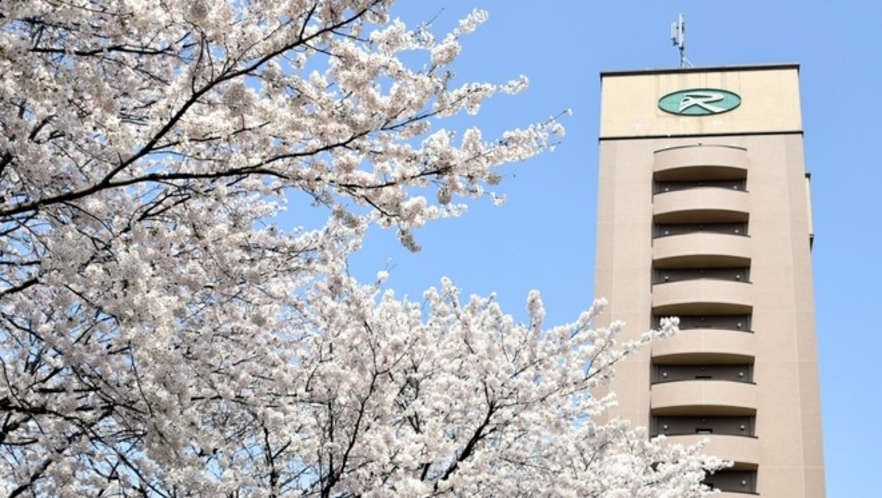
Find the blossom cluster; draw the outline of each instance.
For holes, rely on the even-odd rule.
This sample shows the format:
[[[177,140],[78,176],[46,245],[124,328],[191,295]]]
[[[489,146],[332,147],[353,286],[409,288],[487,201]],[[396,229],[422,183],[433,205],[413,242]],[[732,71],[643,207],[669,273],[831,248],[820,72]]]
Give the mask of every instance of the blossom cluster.
[[[372,223],[396,230],[405,246],[418,248],[411,229],[463,212],[465,199],[485,196],[501,178],[496,168],[546,151],[564,130],[554,119],[486,139],[477,127],[459,133],[437,126],[447,117],[477,112],[487,98],[524,89],[525,77],[507,83],[461,82],[451,76],[462,39],[487,19],[486,11],[474,11],[444,37],[391,18],[392,0],[67,0],[4,1],[0,22],[0,491],[11,496],[424,496],[433,494],[536,496],[701,496],[700,476],[717,462],[699,457],[696,449],[665,445],[617,420],[603,425],[593,421],[613,400],[592,398],[589,391],[610,379],[615,363],[639,345],[615,343],[616,328],[591,330],[593,310],[566,327],[546,328],[540,296],[529,296],[530,325],[516,325],[490,297],[462,300],[450,282],[426,293],[423,304],[397,298],[380,283],[364,286],[347,275],[347,259]],[[327,221],[314,230],[281,228],[272,222],[282,213],[295,221],[302,213],[285,211],[290,196],[305,196],[328,211]]]

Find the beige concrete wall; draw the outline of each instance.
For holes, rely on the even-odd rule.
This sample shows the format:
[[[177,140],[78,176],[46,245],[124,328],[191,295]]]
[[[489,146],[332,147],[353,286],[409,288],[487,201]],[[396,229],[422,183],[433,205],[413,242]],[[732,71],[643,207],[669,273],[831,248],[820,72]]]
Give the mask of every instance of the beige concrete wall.
[[[606,73],[602,74],[601,127],[600,138],[613,138],[682,135],[699,135],[790,132],[802,130],[798,81],[798,67],[794,65],[774,68],[723,68],[719,69],[636,73]],[[741,96],[742,102],[737,110],[723,114],[697,117],[676,116],[662,111],[657,105],[660,98],[673,92],[692,88],[711,88],[731,91]]]
[[[749,248],[743,238],[733,237],[732,252],[716,248],[715,252],[749,255],[751,281],[745,293],[738,293],[733,304],[752,307],[757,442],[759,449],[757,481],[761,497],[825,497],[820,405],[809,236],[811,229],[808,193],[806,187],[796,68],[762,70],[691,72],[685,73],[605,76],[600,154],[596,277],[596,294],[611,300],[606,319],[625,320],[629,337],[636,337],[650,327],[653,300],[674,299],[666,294],[653,296],[653,291],[675,283],[652,285],[654,196],[652,190],[657,151],[680,148],[681,161],[710,164],[705,158],[716,154],[711,145],[736,146],[746,151]],[[650,386],[651,350],[647,348],[622,364],[612,387],[619,397],[619,406],[613,415],[621,415],[640,425],[649,425],[656,386]],[[679,88],[697,86],[719,87],[742,94],[742,106],[730,113],[707,117],[677,117],[657,109],[658,98]],[[668,411],[676,387],[667,385],[657,392],[665,397],[656,401]],[[739,347],[733,354],[743,355],[746,349]],[[681,342],[676,349],[689,351]],[[706,283],[691,287],[715,287]],[[695,345],[699,355],[705,346]],[[676,208],[665,206],[663,213]]]
[[[692,330],[683,330],[677,335],[662,341],[656,341],[652,346],[652,355],[657,361],[666,363],[674,361],[680,364],[715,362],[720,363],[752,362],[757,356],[756,336],[753,332],[703,329]]]

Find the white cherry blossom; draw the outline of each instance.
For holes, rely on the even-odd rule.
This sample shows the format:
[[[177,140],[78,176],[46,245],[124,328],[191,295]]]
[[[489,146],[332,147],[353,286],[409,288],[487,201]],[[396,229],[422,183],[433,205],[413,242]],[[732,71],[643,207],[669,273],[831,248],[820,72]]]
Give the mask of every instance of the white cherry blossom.
[[[465,37],[487,19],[487,12],[473,11],[450,33],[433,34],[430,25],[411,28],[389,14],[393,0],[18,0],[0,4],[0,494],[7,496],[267,497],[272,496],[702,496],[701,476],[720,462],[700,456],[697,449],[663,444],[617,420],[602,425],[594,421],[614,400],[589,394],[614,374],[613,365],[640,345],[616,343],[617,326],[592,330],[593,309],[566,326],[546,327],[539,293],[527,298],[532,323],[517,325],[490,296],[464,299],[449,281],[426,293],[423,301],[402,300],[385,288],[385,272],[368,286],[347,273],[347,257],[361,246],[364,233],[371,224],[397,230],[404,246],[419,249],[412,228],[462,213],[468,198],[504,199],[486,189],[502,180],[497,167],[545,152],[564,132],[556,118],[489,138],[476,128],[457,133],[442,118],[479,111],[485,99],[524,90],[526,77],[504,83],[459,81],[450,74]],[[277,227],[279,216],[296,221],[305,215],[286,203],[293,196],[306,196],[329,215],[315,230]],[[673,323],[639,341],[673,333]]]

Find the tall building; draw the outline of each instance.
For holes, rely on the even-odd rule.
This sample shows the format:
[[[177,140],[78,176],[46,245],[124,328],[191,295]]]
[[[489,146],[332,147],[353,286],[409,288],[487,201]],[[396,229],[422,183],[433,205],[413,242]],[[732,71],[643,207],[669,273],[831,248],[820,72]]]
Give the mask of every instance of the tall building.
[[[603,72],[596,277],[596,295],[609,298],[608,317],[627,322],[626,332],[634,337],[657,324],[660,317],[679,316],[681,334],[654,344],[619,365],[613,388],[620,402],[615,413],[675,442],[691,443],[708,438],[707,452],[734,462],[734,467],[709,477],[708,483],[722,490],[722,497],[744,496],[744,492],[772,498],[825,497],[818,371],[810,250],[813,235],[808,177],[804,165],[797,65],[779,65]]]

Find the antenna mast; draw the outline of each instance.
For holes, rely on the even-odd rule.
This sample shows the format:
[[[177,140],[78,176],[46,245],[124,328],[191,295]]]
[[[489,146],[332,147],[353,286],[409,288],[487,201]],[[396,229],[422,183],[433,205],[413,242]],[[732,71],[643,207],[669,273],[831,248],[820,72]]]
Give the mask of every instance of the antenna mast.
[[[682,13],[678,15],[678,20],[671,24],[671,38],[673,45],[678,48],[680,57],[680,67],[692,67],[692,65],[685,56],[685,20]]]

